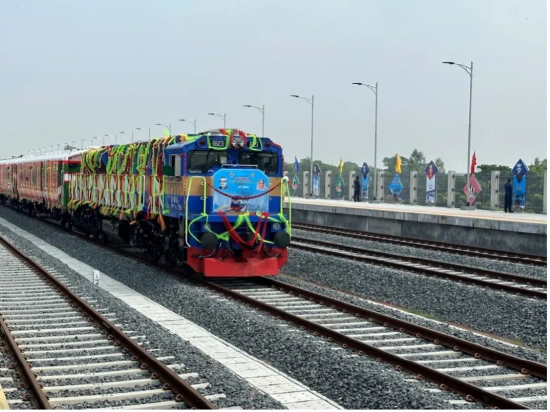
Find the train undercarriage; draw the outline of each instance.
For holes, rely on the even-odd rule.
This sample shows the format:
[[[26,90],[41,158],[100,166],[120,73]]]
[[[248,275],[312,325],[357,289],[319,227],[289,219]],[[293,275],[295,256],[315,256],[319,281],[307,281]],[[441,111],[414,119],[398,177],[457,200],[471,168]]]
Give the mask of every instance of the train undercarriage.
[[[8,203],[16,209],[37,218],[46,217],[59,222],[63,228],[69,231],[75,230],[98,241],[108,242],[110,237],[118,235],[123,242],[148,253],[156,263],[162,260],[170,267],[175,267],[179,262],[187,264],[197,272],[203,273],[207,276],[267,276],[277,274],[281,257],[286,263],[286,247],[267,247],[265,243],[253,242],[254,234],[247,229],[239,230],[241,238],[250,243],[249,246],[240,245],[230,239],[226,242],[219,241],[213,233],[207,232],[200,235],[203,248],[187,247],[183,237],[183,223],[177,219],[164,216],[162,220],[148,217],[145,212],[138,212],[132,220],[102,215],[99,208],[93,208],[88,205],[76,207],[72,212],[55,208],[49,208],[43,203],[14,199],[0,194],[0,204]]]

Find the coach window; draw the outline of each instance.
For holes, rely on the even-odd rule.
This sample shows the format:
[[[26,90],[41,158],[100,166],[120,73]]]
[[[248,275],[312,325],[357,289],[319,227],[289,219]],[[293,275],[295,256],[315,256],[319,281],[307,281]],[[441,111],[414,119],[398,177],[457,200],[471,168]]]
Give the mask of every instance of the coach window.
[[[246,165],[257,165],[258,168],[268,175],[273,174],[277,174],[278,170],[278,157],[277,153],[267,152],[242,152],[238,154],[239,164]]]
[[[221,167],[221,165],[226,164],[228,160],[228,156],[226,152],[222,151],[212,150],[206,151],[192,151],[188,152],[188,172],[193,173],[199,173],[204,174],[208,172],[211,168],[216,167]]]

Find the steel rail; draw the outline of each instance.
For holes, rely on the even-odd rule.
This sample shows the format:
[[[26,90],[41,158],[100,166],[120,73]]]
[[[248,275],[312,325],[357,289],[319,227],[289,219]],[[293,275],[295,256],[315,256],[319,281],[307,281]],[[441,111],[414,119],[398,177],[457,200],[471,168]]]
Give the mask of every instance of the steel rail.
[[[533,298],[547,299],[547,294],[541,291],[531,290],[511,285],[506,285],[495,283],[485,280],[447,273],[439,271],[435,268],[420,267],[408,265],[401,260],[410,259],[392,255],[391,259],[399,259],[399,262],[387,260],[365,255],[367,254],[384,253],[386,252],[373,252],[363,249],[356,248],[360,251],[354,251],[352,247],[344,246],[337,246],[331,243],[301,238],[293,236],[294,242],[291,243],[290,248],[339,257],[344,259],[360,261],[366,263],[375,264],[416,273],[429,276],[452,280],[461,283],[469,283],[478,285],[497,290],[504,291]],[[322,247],[305,244],[295,243],[298,239],[305,242],[323,244]],[[334,250],[334,249],[342,248],[349,252],[356,253],[355,256],[340,250]],[[527,279],[534,280],[532,277]],[[326,249],[330,247],[332,250]],[[537,279],[537,282],[541,281]]]
[[[386,252],[366,249],[347,245],[335,244],[331,242],[323,241],[315,239],[309,239],[297,236],[293,236],[293,240],[301,242],[313,244],[325,247],[328,247],[360,254],[367,254],[372,256],[376,256],[408,262],[423,264],[431,267],[449,269],[456,271],[463,272],[467,274],[479,274],[496,279],[500,279],[543,288],[547,287],[547,280],[524,276],[516,275],[485,269],[474,267],[466,267],[462,265],[447,262],[443,261],[411,256],[407,256]]]
[[[486,406],[504,409],[530,409],[525,406],[433,369],[418,363],[400,357],[310,321],[289,313],[272,305],[265,303],[232,290],[213,282],[206,282],[210,288],[244,303],[261,309],[278,317],[292,322],[304,329],[327,337],[328,341],[341,344],[344,349],[351,349],[357,351],[359,355],[366,354],[379,360],[387,362],[395,366],[396,370],[405,371],[414,375],[419,379],[425,379],[440,386],[444,390],[449,390],[463,396],[469,402],[479,402]],[[282,291],[287,291],[321,304],[330,306],[352,313],[358,318],[364,318],[407,333],[413,334],[417,337],[432,341],[437,344],[450,347],[454,350],[470,354],[476,357],[521,370],[522,373],[528,373],[546,380],[546,366],[535,362],[524,360],[422,327],[418,326],[350,304],[268,278],[260,278],[257,282],[273,286]]]
[[[385,235],[350,229],[345,229],[328,226],[324,226],[302,223],[293,223],[293,229],[308,230],[323,233],[338,235],[353,235],[353,239],[359,239],[370,240],[385,243],[395,243],[418,248],[429,249],[433,249],[455,254],[468,254],[475,257],[503,260],[516,263],[529,264],[539,266],[547,266],[547,257],[543,256],[503,251],[497,249],[493,249],[467,246],[453,243],[432,241],[407,237],[403,237],[391,235]]]
[[[1,313],[0,314],[0,331],[5,338],[8,346],[14,355],[15,360],[17,367],[19,367],[24,377],[24,380],[27,384],[32,394],[32,399],[36,402],[39,409],[49,410],[53,409],[48,400],[48,396],[43,392],[41,384],[38,381],[35,374],[21,351]]]
[[[0,234],[0,243],[31,267],[59,292],[76,309],[82,312],[85,317],[108,334],[108,338],[115,341],[121,348],[134,357],[141,363],[141,368],[149,370],[152,374],[152,378],[157,379],[164,383],[163,389],[172,391],[176,396],[176,401],[185,402],[190,408],[203,409],[216,409],[214,405],[192,387],[176,373],[135,342],[121,330],[72,292],[69,288],[59,281],[44,268],[18,249]]]
[[[246,280],[257,280],[267,285],[271,285],[284,291],[286,288],[294,293],[309,297],[313,301],[317,300],[320,304],[330,303],[336,308],[348,307],[348,312],[353,312],[353,308],[357,308],[358,317],[363,316],[369,321],[377,321],[385,326],[395,328],[402,332],[409,332],[420,338],[432,341],[489,361],[518,370],[525,374],[529,374],[546,380],[546,365],[541,364],[519,358],[474,344],[467,341],[403,321],[322,295],[312,292],[269,278],[250,278]],[[350,346],[345,342],[351,338],[298,317],[294,321],[303,325],[311,324],[312,330],[318,334],[325,330],[329,341],[341,338],[346,341],[336,341],[346,348],[356,349],[360,354],[369,353],[362,349],[374,350],[372,353],[380,353],[384,358],[377,355],[377,359],[384,360],[395,365],[397,370],[404,370],[416,375],[420,379],[427,379],[435,383],[438,378],[457,380],[451,376],[435,371],[424,366],[388,353],[359,341],[354,341],[352,345],[360,345],[360,347]],[[510,409],[530,409],[525,406],[481,389],[473,385],[458,380],[457,386],[441,383],[440,388],[444,390],[451,390],[464,396],[469,401],[478,401],[487,406]],[[207,287],[222,293],[232,296],[246,304],[251,304],[282,318],[289,319],[294,316],[272,306],[248,297],[211,282],[205,282]],[[129,257],[172,274],[181,274],[181,270],[161,266],[147,258],[116,248],[111,245],[100,243],[75,233],[89,242],[105,247],[122,256]],[[411,363],[413,369],[428,369],[428,373],[434,373],[426,375],[405,369],[403,365],[411,367]],[[456,342],[462,346],[452,345]],[[471,391],[475,395],[468,395]],[[419,331],[417,336],[415,330]]]

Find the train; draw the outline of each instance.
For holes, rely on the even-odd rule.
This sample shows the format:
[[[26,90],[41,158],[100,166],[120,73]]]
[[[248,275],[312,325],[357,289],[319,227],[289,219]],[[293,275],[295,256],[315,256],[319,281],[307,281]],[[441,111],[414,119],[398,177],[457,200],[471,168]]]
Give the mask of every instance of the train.
[[[287,260],[287,249],[291,240],[291,221],[283,208],[285,196],[290,198],[288,179],[283,173],[284,161],[282,147],[270,139],[235,129],[223,128],[192,134],[169,135],[150,140],[126,144],[91,147],[87,149],[32,156],[24,156],[0,161],[0,204],[8,202],[20,210],[39,216],[47,215],[56,220],[67,230],[75,229],[94,239],[107,241],[113,231],[125,242],[150,254],[155,261],[163,260],[171,268],[181,262],[206,277],[248,277],[277,275]],[[111,231],[104,225],[109,222]]]

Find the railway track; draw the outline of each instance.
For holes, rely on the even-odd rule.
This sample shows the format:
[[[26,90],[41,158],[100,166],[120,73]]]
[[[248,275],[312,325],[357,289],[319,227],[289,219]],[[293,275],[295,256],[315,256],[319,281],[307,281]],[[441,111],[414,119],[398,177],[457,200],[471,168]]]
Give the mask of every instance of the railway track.
[[[476,285],[529,297],[532,298],[547,299],[547,280],[516,275],[478,268],[474,268],[445,262],[378,251],[344,245],[340,245],[329,242],[293,236],[290,247],[295,249],[318,253],[366,263],[385,266],[429,276],[437,277],[463,283]]]
[[[147,337],[143,336],[131,336],[131,331],[124,332],[106,317],[117,315],[108,313],[104,315],[95,310],[85,301],[74,294],[64,283],[67,279],[40,266],[19,251],[5,239],[0,237],[0,333],[9,354],[14,360],[8,368],[0,368],[0,381],[11,408],[29,408],[23,404],[30,401],[33,407],[41,409],[61,408],[66,409],[80,408],[115,407],[138,409],[194,408],[214,409],[213,405],[207,398],[215,399],[217,395],[203,396],[198,390],[210,387],[208,383],[188,384],[185,379],[197,377],[195,373],[185,374],[177,373],[185,366],[172,362],[172,356],[157,358],[141,346]]]
[[[430,249],[450,253],[482,258],[525,264],[540,266],[547,266],[547,257],[543,256],[516,253],[485,248],[472,247],[463,245],[424,240],[420,239],[378,234],[355,230],[301,223],[293,223],[293,229],[297,229],[322,233],[351,237],[355,239],[360,239],[401,245],[425,249]]]
[[[394,365],[396,369],[410,373],[415,377],[411,382],[424,379],[439,386],[423,390],[434,392],[450,390],[464,398],[449,401],[452,406],[478,402],[489,407],[505,409],[529,409],[530,404],[541,405],[547,401],[546,365],[522,359],[451,336],[422,327],[269,278],[261,278],[257,280],[220,280],[207,282],[209,287],[228,297],[268,312],[318,336],[322,336],[329,342],[340,344],[343,349],[353,350],[359,355],[367,355]]]
[[[265,311],[290,322],[346,349],[355,351],[354,356],[368,355],[380,361],[392,364],[398,370],[410,373],[412,385],[423,379],[438,385],[430,388],[419,387],[418,390],[428,390],[432,392],[451,391],[463,398],[450,401],[450,406],[478,402],[488,407],[508,409],[527,409],[531,406],[545,408],[547,398],[546,365],[519,358],[448,335],[303,289],[268,278],[257,278],[248,280],[206,282],[207,286],[228,297]],[[127,247],[121,248],[111,244],[104,244],[85,238],[90,241],[115,252],[169,272],[181,274],[182,268],[170,269],[157,264],[145,255]]]

